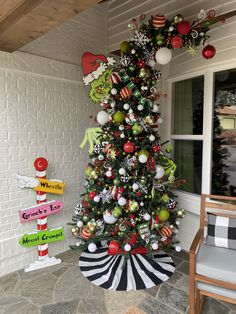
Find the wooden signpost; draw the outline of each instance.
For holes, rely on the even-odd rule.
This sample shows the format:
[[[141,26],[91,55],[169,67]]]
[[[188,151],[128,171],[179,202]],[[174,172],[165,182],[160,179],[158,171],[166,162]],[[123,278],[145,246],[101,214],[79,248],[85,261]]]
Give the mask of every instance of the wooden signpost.
[[[20,244],[25,247],[38,246],[38,259],[25,268],[25,272],[26,272],[62,263],[60,259],[53,257],[49,257],[48,252],[48,243],[60,241],[64,239],[64,229],[61,227],[47,230],[47,217],[50,215],[56,214],[60,212],[64,205],[61,201],[53,201],[47,202],[46,193],[60,194],[64,194],[64,183],[59,180],[46,180],[46,170],[48,163],[46,159],[42,157],[40,157],[35,160],[34,165],[36,172],[36,178],[17,175],[18,184],[20,188],[26,188],[24,187],[33,188],[36,192],[36,201],[37,205],[27,208],[21,209],[19,212],[20,222],[25,223],[37,219],[37,231],[30,233],[24,234],[19,241]]]

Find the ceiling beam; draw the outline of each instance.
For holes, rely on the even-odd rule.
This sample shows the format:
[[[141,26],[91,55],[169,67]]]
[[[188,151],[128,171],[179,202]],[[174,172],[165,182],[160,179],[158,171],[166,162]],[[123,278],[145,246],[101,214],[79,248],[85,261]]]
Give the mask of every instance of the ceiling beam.
[[[12,52],[18,49],[52,29],[75,16],[89,7],[99,2],[99,0],[24,0],[12,0],[10,1],[0,1],[0,12],[4,12],[4,15],[0,13],[0,50]],[[6,11],[2,11],[3,7]]]

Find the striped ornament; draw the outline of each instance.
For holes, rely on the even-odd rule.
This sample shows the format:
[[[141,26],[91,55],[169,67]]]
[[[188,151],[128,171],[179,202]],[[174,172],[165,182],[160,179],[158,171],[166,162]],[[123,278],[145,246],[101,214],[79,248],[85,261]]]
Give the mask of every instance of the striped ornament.
[[[79,261],[79,266],[84,276],[94,284],[108,290],[121,291],[125,291],[147,289],[161,284],[169,279],[173,274],[175,270],[175,266],[172,258],[162,251],[156,252],[155,251],[153,259],[146,255],[140,254],[130,255],[130,258],[125,262],[125,255],[109,255],[107,252],[107,248],[99,248],[93,253],[88,252],[87,250],[81,254]]]
[[[165,237],[171,237],[173,233],[172,228],[165,226],[166,227],[162,227],[160,230],[160,234]]]
[[[164,15],[155,15],[152,20],[152,25],[154,29],[158,29],[164,27],[166,22],[166,19]]]
[[[81,236],[81,237],[85,239],[89,239],[91,237],[92,233],[88,227],[86,226],[85,226],[82,231]]]
[[[110,77],[109,79],[113,84],[117,84],[121,83],[121,78],[118,72],[113,72]]]
[[[127,87],[123,87],[120,92],[121,97],[124,99],[129,99],[130,98],[132,93],[130,89]]]

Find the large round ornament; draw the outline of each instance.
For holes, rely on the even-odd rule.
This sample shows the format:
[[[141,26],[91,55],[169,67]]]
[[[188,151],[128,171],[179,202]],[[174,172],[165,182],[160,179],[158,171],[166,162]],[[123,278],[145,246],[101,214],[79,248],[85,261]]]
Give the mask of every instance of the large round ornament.
[[[124,197],[120,197],[118,200],[118,204],[121,206],[127,205],[126,204],[126,199]]]
[[[112,213],[115,218],[119,218],[120,217],[122,213],[122,209],[120,207],[116,206],[113,211]]]
[[[135,145],[131,142],[129,141],[125,143],[123,147],[124,152],[128,153],[132,153],[134,151]]]
[[[158,212],[158,216],[159,220],[163,222],[168,220],[170,215],[168,211],[169,210],[163,209]]]
[[[202,51],[202,56],[206,59],[210,59],[214,57],[216,53],[216,48],[212,45],[208,45],[204,47]]]
[[[187,35],[189,32],[191,28],[190,22],[186,21],[182,21],[180,22],[179,22],[177,26],[178,32],[179,34],[183,35]]]
[[[110,77],[109,79],[113,84],[117,84],[121,83],[121,78],[118,72],[113,72]]]
[[[107,210],[103,215],[103,219],[105,223],[110,224],[114,224],[117,220],[117,218],[113,216],[113,214]]]
[[[130,46],[128,41],[123,41],[122,43],[121,41],[120,48],[121,52],[125,54],[127,54],[130,50]]]
[[[124,247],[124,250],[128,252],[130,251],[132,247],[131,246],[129,243],[126,243]]]
[[[168,226],[165,226],[160,229],[160,234],[163,236],[167,237],[171,237],[173,233],[173,229]]]
[[[92,253],[94,253],[97,249],[97,245],[94,243],[90,243],[88,246],[88,251]]]
[[[124,99],[128,99],[130,98],[132,94],[131,90],[127,87],[123,87],[120,91],[120,96]]]
[[[182,47],[183,43],[183,41],[181,37],[179,36],[174,36],[171,40],[171,44],[173,48],[177,49]]]
[[[155,15],[152,20],[152,25],[154,29],[158,29],[164,27],[165,25],[166,19],[164,15]]]
[[[126,116],[122,113],[124,112],[118,111],[113,115],[113,120],[118,123],[122,123],[124,121],[125,117]]]
[[[86,226],[85,225],[82,231],[81,236],[81,237],[85,239],[89,239],[91,237],[92,233],[88,227]]]
[[[132,126],[132,133],[135,135],[137,135],[141,133],[142,132],[142,128],[141,125],[140,125],[136,123]]]
[[[118,253],[119,247],[119,243],[116,241],[110,241],[109,246],[108,244],[109,251],[111,254],[115,254]]]
[[[105,111],[100,111],[97,115],[97,119],[98,123],[102,125],[106,124],[109,120],[109,114]]]
[[[159,179],[163,177],[165,172],[164,168],[160,165],[156,165],[156,172],[155,179]]]
[[[158,34],[155,39],[156,43],[158,46],[162,46],[164,42],[165,38],[163,35],[159,34]]]
[[[169,49],[165,47],[158,49],[155,55],[155,58],[158,63],[162,65],[164,65],[170,62],[172,58],[172,54],[170,50],[171,49]]]

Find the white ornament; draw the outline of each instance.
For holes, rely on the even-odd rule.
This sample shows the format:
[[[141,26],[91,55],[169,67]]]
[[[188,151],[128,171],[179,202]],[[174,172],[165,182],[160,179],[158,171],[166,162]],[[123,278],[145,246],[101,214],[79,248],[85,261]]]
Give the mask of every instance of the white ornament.
[[[115,100],[114,102],[113,100],[110,105],[111,105],[112,108],[114,108],[116,104]]]
[[[148,61],[148,65],[152,68],[154,68],[156,64],[155,60],[151,59],[149,60]]]
[[[139,187],[140,186],[136,183],[135,182],[132,186],[133,191],[134,190],[137,190]]]
[[[149,221],[151,217],[150,214],[146,213],[145,213],[143,217],[145,219],[143,220]]]
[[[154,141],[155,140],[155,136],[151,134],[149,137],[150,142],[151,141]]]
[[[121,133],[120,136],[121,138],[125,138],[125,134],[123,133]]]
[[[107,211],[103,214],[103,219],[105,223],[110,224],[112,224],[116,222],[117,221],[117,217],[116,219],[112,214]]]
[[[159,105],[157,104],[153,104],[153,107],[151,111],[155,113],[159,112]]]
[[[123,175],[127,172],[126,171],[124,168],[120,168],[119,170],[119,174],[122,175]]]
[[[141,111],[144,109],[143,105],[138,105],[137,108],[140,112]]]
[[[129,109],[129,113],[132,114],[133,112],[133,110],[131,109]]]
[[[128,103],[125,103],[123,107],[125,110],[129,110],[130,107]]]
[[[90,243],[88,246],[88,251],[92,253],[96,251],[97,249],[97,247],[95,243]]]
[[[140,202],[140,206],[144,206],[144,203],[142,202]]]
[[[172,26],[171,27],[170,25],[169,30],[171,33],[174,29],[174,27]]]
[[[176,253],[177,252],[181,252],[182,249],[181,248],[178,244],[177,246],[175,246]]]
[[[148,158],[147,157],[146,155],[142,154],[138,157],[139,162],[142,163],[146,163]]]
[[[163,119],[161,117],[159,118],[158,118],[157,122],[158,124],[162,124],[163,123]]]
[[[120,206],[124,206],[126,203],[126,199],[122,197],[121,196],[118,200],[118,203]]]
[[[163,177],[164,175],[165,170],[164,169],[161,165],[156,165],[156,174],[154,178],[157,179],[159,179]]]
[[[124,250],[128,252],[131,250],[131,245],[127,243],[126,243],[124,247]]]
[[[97,115],[97,119],[98,123],[102,125],[106,124],[109,120],[109,114],[105,111],[100,111]]]
[[[108,178],[112,176],[112,171],[108,170],[109,171],[105,171],[107,172],[105,173]]]
[[[180,225],[180,221],[178,220],[176,220],[176,225]]]
[[[97,203],[100,202],[100,198],[97,194],[93,199],[93,201]]]
[[[99,160],[103,160],[104,158],[104,156],[100,154],[98,157]]]
[[[78,222],[77,220],[77,225],[80,229],[83,225],[83,222],[80,220]]]
[[[119,130],[122,130],[120,131],[124,130],[124,126],[122,125],[120,125],[119,128]]]
[[[110,92],[111,92],[112,95],[116,95],[117,93],[117,89],[116,88],[112,88]]]
[[[158,248],[158,242],[157,244],[156,242],[152,244],[152,248],[153,250],[157,250]]]
[[[155,55],[155,58],[158,63],[162,65],[168,64],[171,60],[172,58],[172,54],[170,50],[171,49],[169,49],[165,47],[158,49]]]

